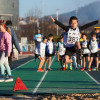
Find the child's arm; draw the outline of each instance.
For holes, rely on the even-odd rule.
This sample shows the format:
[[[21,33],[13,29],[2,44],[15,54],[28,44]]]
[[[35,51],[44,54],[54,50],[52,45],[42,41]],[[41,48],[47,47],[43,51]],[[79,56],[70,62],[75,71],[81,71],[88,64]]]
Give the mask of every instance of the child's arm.
[[[80,32],[81,31],[94,25],[98,23],[99,21],[100,23],[100,20],[96,20],[96,21],[91,22],[82,26],[78,27],[80,28]]]
[[[55,19],[51,16],[50,17],[54,23],[58,25],[60,27],[67,32],[69,28],[70,27],[66,26],[57,20]]]

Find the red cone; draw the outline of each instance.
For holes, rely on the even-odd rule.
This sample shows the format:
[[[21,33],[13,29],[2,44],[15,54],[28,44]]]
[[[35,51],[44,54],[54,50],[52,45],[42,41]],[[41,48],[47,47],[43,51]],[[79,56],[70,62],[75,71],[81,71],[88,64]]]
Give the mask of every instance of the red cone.
[[[19,77],[16,79],[16,81],[13,91],[20,90],[28,90],[24,83],[23,83]]]

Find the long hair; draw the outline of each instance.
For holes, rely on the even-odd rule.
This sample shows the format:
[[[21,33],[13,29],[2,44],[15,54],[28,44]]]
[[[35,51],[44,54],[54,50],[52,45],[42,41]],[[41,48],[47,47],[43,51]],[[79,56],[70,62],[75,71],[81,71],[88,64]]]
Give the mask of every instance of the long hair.
[[[7,32],[11,35],[11,32],[9,27],[6,27],[4,21],[0,21],[0,25],[2,25]]]

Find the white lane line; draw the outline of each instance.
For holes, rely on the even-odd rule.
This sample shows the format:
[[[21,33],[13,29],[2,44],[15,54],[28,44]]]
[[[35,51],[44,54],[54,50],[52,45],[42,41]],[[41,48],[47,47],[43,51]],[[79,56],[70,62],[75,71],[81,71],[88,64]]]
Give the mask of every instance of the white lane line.
[[[30,60],[27,62],[17,67],[10,71],[13,71],[17,69],[30,62],[36,59],[31,59],[33,60]]]
[[[100,85],[100,83],[95,79],[87,72],[85,71],[86,74],[95,82],[99,85]]]
[[[32,94],[35,94],[37,91],[39,87],[43,81],[48,72],[48,69],[44,74],[43,76],[33,91]],[[54,58],[53,58],[50,66],[51,68],[51,66],[56,56],[54,56]]]

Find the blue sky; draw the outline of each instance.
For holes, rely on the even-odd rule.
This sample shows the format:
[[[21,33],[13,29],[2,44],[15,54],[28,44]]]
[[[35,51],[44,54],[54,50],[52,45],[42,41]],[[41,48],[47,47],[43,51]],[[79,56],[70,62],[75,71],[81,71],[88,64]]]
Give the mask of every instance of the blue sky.
[[[34,9],[37,8],[41,10],[42,12],[42,3],[43,5],[42,1],[44,1],[44,15],[49,15],[56,14],[56,9],[60,9],[59,12],[59,14],[69,12],[78,8],[82,6],[84,6],[93,2],[98,1],[100,0],[19,0],[20,2],[20,17],[25,17],[25,13],[26,15],[28,11],[29,12],[30,9]]]

